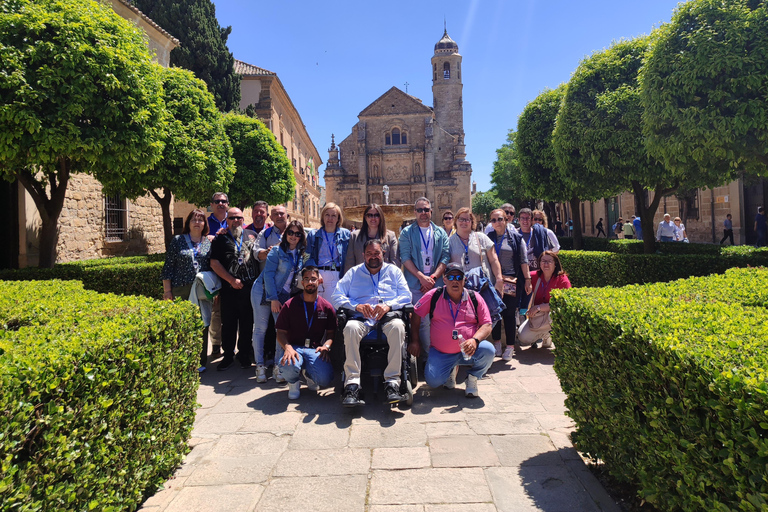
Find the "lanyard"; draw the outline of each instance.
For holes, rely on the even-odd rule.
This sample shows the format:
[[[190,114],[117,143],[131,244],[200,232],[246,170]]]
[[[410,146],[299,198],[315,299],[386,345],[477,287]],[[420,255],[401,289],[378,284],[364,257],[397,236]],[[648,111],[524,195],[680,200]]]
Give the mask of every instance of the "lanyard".
[[[499,255],[500,257],[500,250],[503,243],[504,239],[506,236],[506,232],[499,238],[497,234],[497,240],[498,241],[494,242],[495,247],[495,251],[498,257]]]
[[[456,321],[460,310],[461,302],[460,300],[460,302],[457,306],[455,313],[454,312],[453,305],[453,301],[449,297],[445,299],[448,301],[453,321],[454,329],[456,326]]]
[[[193,252],[194,259],[198,257],[200,244],[202,243],[202,238],[200,243],[196,244],[193,243],[189,234],[185,235],[184,236],[188,246]]]
[[[381,278],[381,268],[378,273],[377,271],[378,279],[374,280],[373,274],[369,274],[370,277],[373,285],[374,295],[374,296],[379,297],[379,291],[378,289]]]
[[[335,247],[328,238],[327,232],[326,232],[324,228],[321,228],[324,237],[330,253],[332,260],[335,264],[336,259],[335,252]],[[330,239],[333,240],[333,238]]]
[[[470,233],[467,244],[464,244],[464,243],[460,236],[457,235],[464,248],[465,256],[465,261],[468,265],[469,256],[468,258],[468,249],[469,245],[471,242],[472,233]]]
[[[304,301],[304,309],[306,322],[308,327],[307,328],[307,336],[309,336],[309,331],[311,330],[312,324],[314,320],[314,317],[317,306],[317,298],[314,303],[313,310],[312,314],[310,315],[308,314],[307,305],[306,301]]]
[[[521,232],[522,236],[528,247],[530,250],[530,242],[532,239],[533,230],[532,230],[528,233],[528,237],[526,241],[526,234],[523,232]]]
[[[433,238],[433,234],[431,230],[431,225],[428,231],[428,235],[426,240],[423,233],[421,229],[419,228],[417,224],[417,228],[419,232],[424,248],[426,254],[429,254],[429,247],[431,243]]]
[[[229,235],[230,237],[233,241],[236,247],[236,251],[238,255],[239,254],[242,246],[244,233],[241,233],[239,245],[236,239],[230,233]]]

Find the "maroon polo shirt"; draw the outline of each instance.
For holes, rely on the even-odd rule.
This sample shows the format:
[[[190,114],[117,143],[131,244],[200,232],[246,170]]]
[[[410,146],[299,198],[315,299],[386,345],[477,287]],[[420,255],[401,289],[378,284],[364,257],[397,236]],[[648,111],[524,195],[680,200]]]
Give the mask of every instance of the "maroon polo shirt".
[[[295,348],[304,347],[306,338],[311,339],[311,347],[320,346],[327,330],[335,330],[336,326],[335,310],[329,302],[318,295],[316,309],[313,303],[305,303],[302,294],[289,299],[281,310],[274,328],[288,332],[288,343]],[[308,333],[308,319],[312,325]]]

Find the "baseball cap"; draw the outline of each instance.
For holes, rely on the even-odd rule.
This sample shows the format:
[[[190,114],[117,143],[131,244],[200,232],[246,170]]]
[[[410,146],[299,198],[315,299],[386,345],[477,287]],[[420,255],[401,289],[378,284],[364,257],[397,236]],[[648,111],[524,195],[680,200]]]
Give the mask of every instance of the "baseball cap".
[[[452,262],[447,265],[446,269],[445,274],[448,274],[450,272],[458,272],[462,274],[462,275],[466,275],[465,274],[463,267],[460,263],[454,262]]]

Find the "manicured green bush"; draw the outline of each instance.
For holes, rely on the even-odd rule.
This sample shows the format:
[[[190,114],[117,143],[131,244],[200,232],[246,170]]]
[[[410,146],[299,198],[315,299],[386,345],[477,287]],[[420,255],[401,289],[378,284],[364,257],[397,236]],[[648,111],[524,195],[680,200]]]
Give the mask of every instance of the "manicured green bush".
[[[603,459],[615,478],[638,485],[640,496],[660,509],[695,511],[768,510],[768,351],[764,350],[768,332],[768,269],[732,269],[721,275],[622,288],[584,288],[553,292],[553,338],[558,351],[554,366],[566,396],[566,406],[578,429],[572,437],[578,449],[592,457]]]
[[[19,511],[86,510],[131,510],[171,474],[184,457],[195,414],[196,395],[199,379],[195,370],[201,341],[202,325],[198,309],[187,302],[156,301],[143,297],[130,297],[86,291],[77,281],[0,282],[0,446],[0,510]]]

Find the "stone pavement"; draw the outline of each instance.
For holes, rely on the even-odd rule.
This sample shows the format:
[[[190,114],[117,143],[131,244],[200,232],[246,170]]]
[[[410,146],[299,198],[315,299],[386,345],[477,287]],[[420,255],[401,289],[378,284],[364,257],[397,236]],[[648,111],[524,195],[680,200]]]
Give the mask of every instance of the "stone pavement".
[[[464,396],[464,370],[460,370],[456,390],[432,389],[421,381],[411,409],[390,409],[368,387],[365,406],[353,410],[341,408],[338,388],[312,392],[303,387],[299,401],[287,401],[287,385],[256,384],[254,370],[243,370],[237,365],[218,373],[213,365],[203,375],[198,397],[200,405],[190,443],[193,448],[173,478],[141,507],[144,512],[357,511],[379,512],[520,511],[619,511],[568,440],[573,422],[564,415],[564,396],[552,366],[555,357],[549,350],[533,348],[519,351],[512,363],[497,358],[485,379],[479,381],[480,398],[468,399]]]

